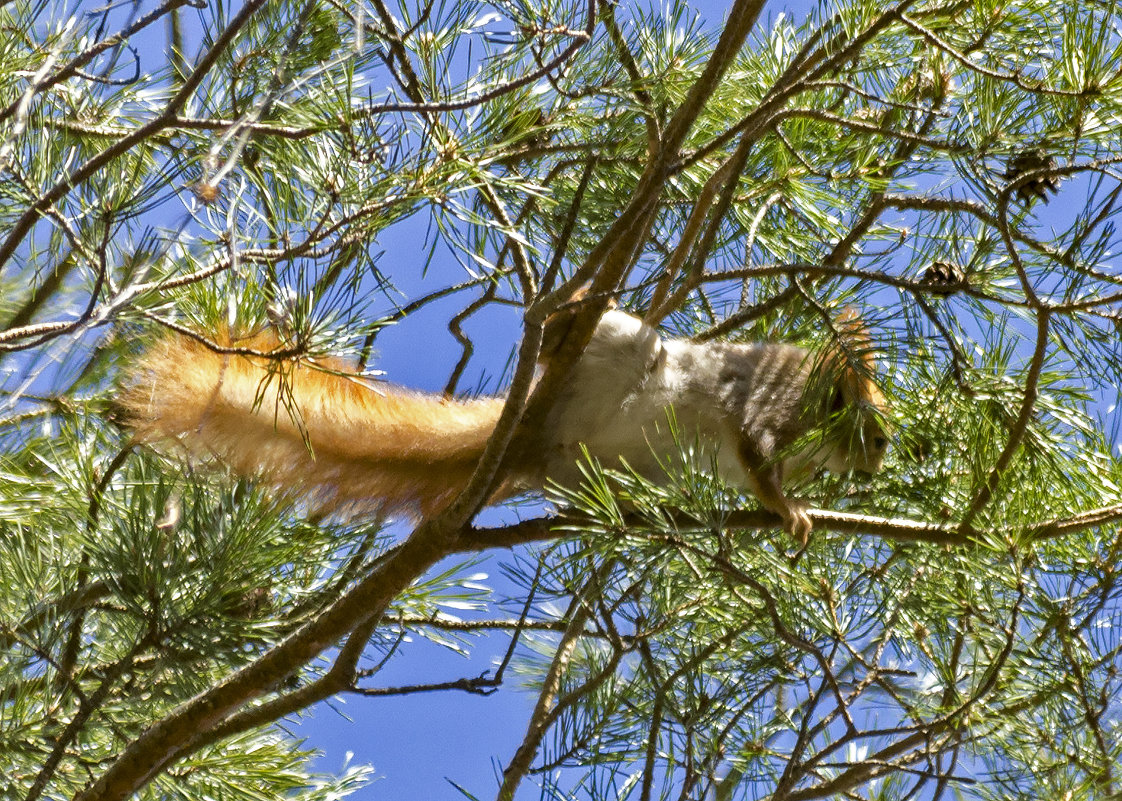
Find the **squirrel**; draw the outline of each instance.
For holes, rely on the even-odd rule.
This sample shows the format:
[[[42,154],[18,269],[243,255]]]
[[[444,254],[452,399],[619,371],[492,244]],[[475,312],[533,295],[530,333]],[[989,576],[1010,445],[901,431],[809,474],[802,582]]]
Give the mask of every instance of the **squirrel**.
[[[864,328],[853,315],[838,320],[838,343],[817,354],[786,343],[703,343],[663,338],[655,328],[632,314],[613,308],[605,312],[547,416],[540,439],[502,479],[491,503],[543,487],[551,480],[565,487],[580,484],[582,449],[606,467],[622,464],[653,481],[665,480],[667,457],[679,450],[667,416],[672,413],[683,436],[696,435],[727,482],[752,492],[767,509],[780,514],[790,535],[805,543],[812,527],[806,504],[785,494],[783,482],[820,469],[873,473],[881,467],[888,445],[885,399],[874,381],[875,365]],[[296,357],[278,359],[221,353],[190,337],[173,334],[154,345],[132,367],[119,400],[137,442],[176,442],[194,456],[213,456],[240,475],[264,479],[284,492],[310,495],[325,509],[432,515],[451,502],[468,481],[503,408],[503,398],[449,399],[359,377],[344,362]],[[548,360],[552,341],[564,336],[565,310],[547,321],[542,360]],[[235,343],[263,353],[281,348],[275,336],[261,335]]]

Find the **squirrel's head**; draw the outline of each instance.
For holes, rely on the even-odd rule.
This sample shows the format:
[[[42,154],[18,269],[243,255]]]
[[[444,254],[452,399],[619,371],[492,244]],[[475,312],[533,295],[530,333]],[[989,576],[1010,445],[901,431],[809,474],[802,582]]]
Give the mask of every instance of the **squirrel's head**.
[[[825,467],[835,473],[854,472],[872,474],[880,470],[888,450],[890,431],[886,416],[888,409],[884,396],[871,378],[845,375],[837,383],[832,398],[829,436],[833,447]]]
[[[824,467],[835,473],[855,472],[871,474],[880,470],[887,452],[891,432],[888,421],[888,404],[876,381],[877,366],[868,330],[854,310],[846,309],[836,322],[838,337],[823,353],[821,360],[821,375],[829,383],[825,386],[830,454]]]

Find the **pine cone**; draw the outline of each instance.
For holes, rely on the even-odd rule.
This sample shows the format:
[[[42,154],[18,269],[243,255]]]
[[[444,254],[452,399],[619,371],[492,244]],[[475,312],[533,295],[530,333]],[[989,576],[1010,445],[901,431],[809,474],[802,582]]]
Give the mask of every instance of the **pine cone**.
[[[1042,169],[1055,169],[1056,160],[1040,150],[1031,150],[1016,154],[1009,160],[1005,173],[1001,176],[1008,181],[1014,181],[1029,172]],[[1016,191],[1019,200],[1028,207],[1035,197],[1048,202],[1047,191],[1057,192],[1060,184],[1060,178],[1050,175],[1042,175],[1019,185]]]
[[[944,297],[948,296],[967,287],[968,281],[965,271],[960,265],[949,262],[934,261],[925,270],[920,280],[933,294]]]

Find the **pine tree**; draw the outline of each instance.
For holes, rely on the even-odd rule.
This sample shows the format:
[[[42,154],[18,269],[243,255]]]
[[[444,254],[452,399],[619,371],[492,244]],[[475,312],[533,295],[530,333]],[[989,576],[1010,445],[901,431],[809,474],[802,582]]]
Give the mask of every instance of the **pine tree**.
[[[8,0],[0,3],[0,769],[9,798],[335,798],[363,785],[366,769],[316,776],[282,720],[342,692],[512,691],[513,669],[538,693],[520,749],[503,755],[497,798],[1105,799],[1122,793],[1120,388],[1122,377],[1122,282],[1115,221],[1122,184],[1122,18],[1110,0],[1063,4],[1031,0],[844,0],[798,21],[755,0],[734,0],[723,21],[703,20],[683,3],[469,2],[171,1],[74,8],[47,0]],[[643,313],[674,337],[826,343],[846,307],[860,311],[876,348],[895,433],[888,468],[872,480],[822,475],[796,490],[814,503],[815,535],[796,551],[772,515],[721,482],[687,436],[663,483],[589,463],[583,487],[560,487],[493,527],[474,522],[513,453],[529,440],[609,300]],[[117,405],[124,374],[147,346],[174,331],[221,350],[231,331],[274,330],[290,356],[342,358],[373,377],[394,351],[441,336],[457,343],[446,393],[507,392],[506,412],[467,488],[446,511],[416,523],[328,514],[201,458],[135,444]],[[418,636],[473,649],[490,633],[510,644],[494,673],[422,688],[380,686],[377,670]],[[555,360],[534,380],[543,322],[583,286],[589,293]],[[510,588],[492,592],[470,578],[472,555],[501,554]],[[481,365],[510,356],[509,370],[470,386]],[[479,341],[483,323],[510,334],[506,345]]]

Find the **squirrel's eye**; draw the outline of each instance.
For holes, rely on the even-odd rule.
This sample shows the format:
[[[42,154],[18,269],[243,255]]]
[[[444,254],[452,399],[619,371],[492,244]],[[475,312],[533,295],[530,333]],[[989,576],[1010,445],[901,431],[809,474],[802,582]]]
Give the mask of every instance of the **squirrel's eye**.
[[[879,436],[873,439],[875,448],[878,450],[884,449],[887,444],[887,440],[884,436]]]

